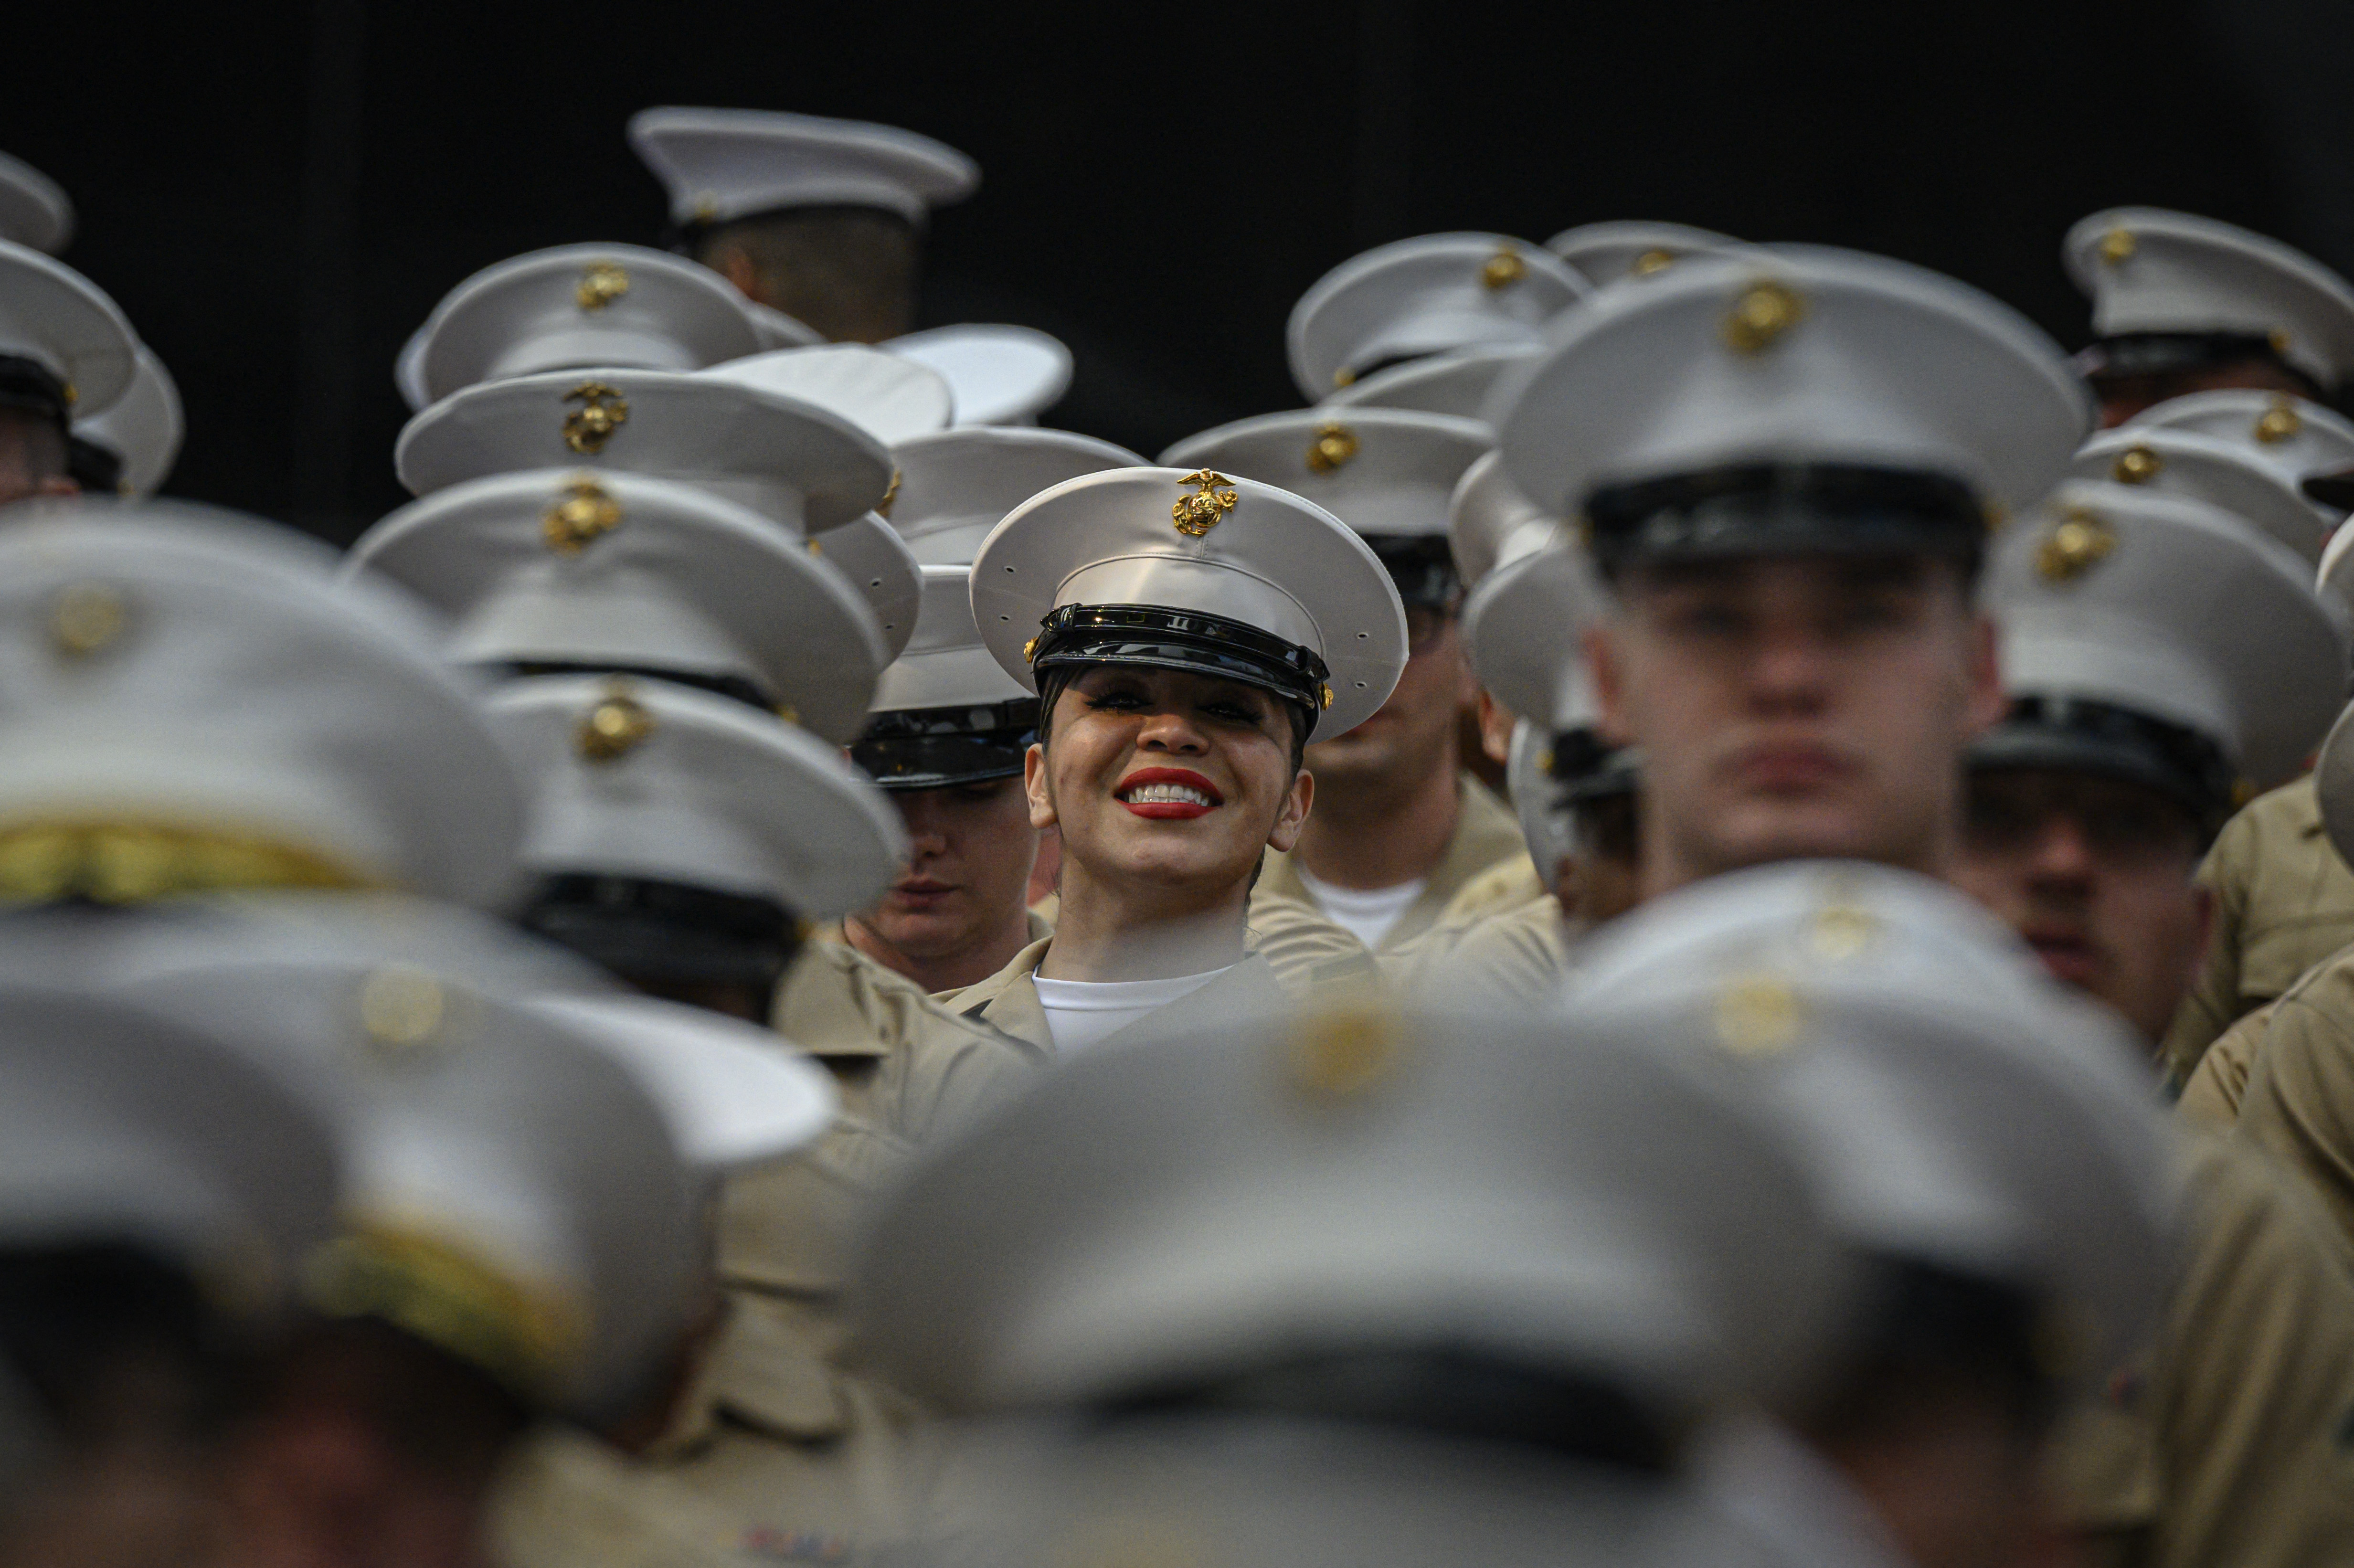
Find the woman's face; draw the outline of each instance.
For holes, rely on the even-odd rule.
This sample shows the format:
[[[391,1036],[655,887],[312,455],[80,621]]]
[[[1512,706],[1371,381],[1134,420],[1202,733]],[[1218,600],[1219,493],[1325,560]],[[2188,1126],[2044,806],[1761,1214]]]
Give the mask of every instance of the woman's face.
[[[1249,879],[1265,848],[1291,849],[1310,809],[1313,779],[1291,765],[1291,722],[1277,698],[1254,686],[1182,671],[1097,665],[1076,678],[1059,695],[1047,725],[1048,742],[1028,752],[1026,779],[1033,824],[1060,827],[1066,858],[1099,880],[1198,888],[1204,906]]]

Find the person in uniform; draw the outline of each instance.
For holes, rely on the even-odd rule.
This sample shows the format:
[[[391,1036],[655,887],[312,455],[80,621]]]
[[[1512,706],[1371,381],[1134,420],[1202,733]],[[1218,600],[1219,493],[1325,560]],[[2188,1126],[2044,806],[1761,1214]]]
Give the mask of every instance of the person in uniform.
[[[1717,1409],[1806,1389],[1849,1303],[1847,1260],[1826,1234],[1803,1162],[1758,1104],[1662,1053],[1659,1033],[1696,1021],[1605,1011],[1562,1022],[1461,1010],[1406,1012],[1361,1005],[1250,1015],[1082,1054],[923,1165],[876,1221],[858,1265],[858,1330],[892,1373],[962,1419],[959,1483],[935,1499],[936,1535],[964,1562],[1032,1565],[1176,1549],[1201,1564],[1500,1562],[1763,1563],[1760,1543],[1696,1494],[1685,1472],[1692,1432]]]
[[[1251,951],[1247,903],[1265,853],[1294,846],[1315,790],[1301,757],[1316,729],[1349,730],[1386,701],[1407,653],[1405,616],[1388,573],[1355,533],[1312,503],[1268,485],[1216,471],[1122,469],[1067,481],[1017,506],[985,539],[971,569],[974,621],[1001,667],[1040,695],[1039,738],[1026,755],[1025,788],[1034,825],[1061,830],[1061,904],[1053,937],[1029,945],[996,975],[947,1000],[950,1008],[1062,1054],[1087,1048],[1151,1019],[1156,1029],[1271,1002],[1285,993],[1267,960]]]
[[[1657,897],[1587,942],[1565,1003],[1573,1019],[1604,1008],[1653,1022],[1661,1038],[1749,1102],[1782,1114],[1808,1155],[1829,1221],[1873,1277],[1821,1386],[1790,1414],[1799,1433],[1866,1501],[1895,1558],[1921,1568],[2025,1560],[2051,1529],[2039,1474],[2065,1398],[2095,1386],[2148,1333],[2171,1276],[2174,1146],[2120,1024],[2050,983],[2006,930],[1952,889],[1914,874],[1852,862],[1788,863],[1718,875]],[[1808,1501],[1734,1449],[1712,1473],[1712,1487],[1746,1509],[1785,1520]],[[2168,1561],[2241,1561],[2232,1552]]]
[[[1280,899],[1307,903],[1381,955],[1391,952],[1423,933],[1466,883],[1523,850],[1511,813],[1458,761],[1458,715],[1477,697],[1457,624],[1462,592],[1447,544],[1448,504],[1457,482],[1492,441],[1488,429],[1470,420],[1410,410],[1368,408],[1276,414],[1225,425],[1180,441],[1161,456],[1166,466],[1233,473],[1280,487],[1318,503],[1358,532],[1387,569],[1406,611],[1407,660],[1391,697],[1363,725],[1316,742],[1306,754],[1322,801],[1290,853],[1271,854],[1252,896],[1255,908]]]
[[[73,270],[28,246],[0,240],[0,505],[35,496],[71,495],[83,488],[75,476],[71,424],[111,410],[132,389],[136,371],[137,339],[121,311],[102,291]]]
[[[2285,392],[2317,402],[2330,402],[2354,366],[2354,287],[2316,260],[2280,242],[2220,221],[2158,208],[2123,207],[2094,213],[2072,226],[2062,244],[2062,260],[2072,280],[2091,302],[2094,341],[2077,359],[2100,400],[2102,425],[2110,427],[2168,399],[2214,389],[2244,388]]]

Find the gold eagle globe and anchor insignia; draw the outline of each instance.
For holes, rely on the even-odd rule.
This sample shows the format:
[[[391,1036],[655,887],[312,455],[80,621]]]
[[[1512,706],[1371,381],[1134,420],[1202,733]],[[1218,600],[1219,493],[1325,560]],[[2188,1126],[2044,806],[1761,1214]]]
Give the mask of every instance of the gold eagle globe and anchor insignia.
[[[578,725],[574,736],[577,750],[583,758],[593,763],[609,763],[628,755],[649,738],[655,729],[654,716],[625,687],[617,683],[610,688]]]
[[[583,312],[598,312],[625,295],[631,288],[629,274],[622,267],[609,261],[597,261],[586,266],[576,290],[576,302]]]
[[[1326,422],[1316,426],[1305,461],[1310,471],[1321,474],[1336,471],[1354,458],[1360,450],[1360,440],[1353,430],[1340,422]]]
[[[2046,581],[2062,585],[2079,578],[2111,554],[2118,543],[2115,529],[2106,520],[2090,510],[2075,507],[2062,515],[2036,550],[2036,569]]]
[[[617,429],[629,420],[629,405],[619,389],[603,382],[585,381],[565,395],[564,403],[581,402],[582,408],[567,411],[561,433],[566,446],[582,456],[599,454]]]
[[[542,517],[542,535],[549,549],[560,555],[576,556],[596,539],[618,527],[622,520],[622,511],[609,493],[593,479],[583,475],[569,482],[563,497],[551,505]]]
[[[1237,503],[1237,493],[1227,477],[1207,469],[1194,471],[1180,481],[1181,484],[1198,487],[1197,493],[1181,497],[1172,507],[1172,519],[1178,532],[1197,539],[1204,536]]]

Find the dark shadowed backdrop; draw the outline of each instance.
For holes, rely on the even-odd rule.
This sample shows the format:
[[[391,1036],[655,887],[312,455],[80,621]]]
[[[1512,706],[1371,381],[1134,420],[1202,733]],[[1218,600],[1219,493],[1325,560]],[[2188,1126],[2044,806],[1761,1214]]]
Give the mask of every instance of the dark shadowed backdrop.
[[[180,380],[190,429],[169,492],[290,519],[341,541],[402,501],[389,456],[405,412],[389,382],[395,351],[441,293],[474,269],[527,249],[576,240],[658,241],[660,191],[622,143],[626,116],[653,102],[763,107],[879,120],[941,137],[983,165],[980,195],[938,217],[929,250],[923,320],[1023,322],[1060,334],[1076,355],[1076,386],[1049,420],[1151,451],[1195,428],[1299,402],[1284,368],[1280,330],[1291,301],[1323,270],[1363,247],[1421,231],[1483,228],[1540,239],[1573,223],[1623,217],[1673,218],[1757,239],[1803,238],[1872,249],[1946,270],[2012,302],[2075,347],[2084,314],[2055,259],[2064,226],[2096,206],[2171,205],[2263,228],[2354,268],[2354,111],[2340,83],[2354,52],[2354,8],[2328,0],[1986,3],[1942,7],[1779,0],[1490,7],[1418,0],[1004,6],[673,0],[656,5],[251,0],[228,7],[38,6],[10,18],[17,67],[0,111],[0,145],[65,184],[81,213],[69,260],[112,292]]]

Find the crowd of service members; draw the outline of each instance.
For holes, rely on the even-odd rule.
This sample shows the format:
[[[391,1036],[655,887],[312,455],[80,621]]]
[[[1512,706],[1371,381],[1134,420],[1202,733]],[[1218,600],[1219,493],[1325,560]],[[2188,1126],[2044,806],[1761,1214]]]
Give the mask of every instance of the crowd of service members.
[[[73,207],[39,172],[0,163],[0,1565],[474,1568],[882,1563],[1026,1568],[1359,1568],[1379,1563],[2316,1566],[2354,1563],[2354,734],[2343,721],[2354,645],[2354,287],[2276,240],[2158,208],[2095,213],[2064,238],[2093,342],[2073,357],[2000,302],[1897,260],[1644,222],[1405,238],[1343,261],[1300,298],[1283,345],[1306,406],[1203,430],[1152,459],[1042,424],[1073,374],[1062,344],[1019,325],[912,326],[926,214],[978,185],[961,154],[900,129],[763,111],[656,108],[627,132],[671,196],[671,249],[589,242],[501,260],[453,287],[400,355],[402,507],[340,554],[263,521],[159,498],[182,436],[174,382],[103,291],[60,261]]]

